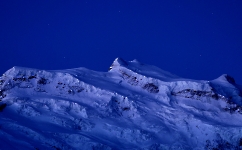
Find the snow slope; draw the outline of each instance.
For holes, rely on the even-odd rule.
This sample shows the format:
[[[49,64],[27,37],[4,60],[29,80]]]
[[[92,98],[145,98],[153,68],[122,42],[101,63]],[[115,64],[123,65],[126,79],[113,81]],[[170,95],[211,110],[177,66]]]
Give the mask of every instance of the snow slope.
[[[211,81],[200,81],[181,78],[168,72],[162,70],[156,67],[141,63],[136,60],[130,61],[126,61],[118,57],[113,63],[108,72],[98,72],[82,68],[63,70],[49,71],[18,67],[14,67],[7,71],[0,79],[0,149],[52,149],[56,150],[63,149],[140,149],[147,150],[152,149],[175,149],[194,149],[198,150],[207,149],[242,149],[242,90],[241,86],[236,84],[234,79],[228,75],[223,75],[216,79]]]

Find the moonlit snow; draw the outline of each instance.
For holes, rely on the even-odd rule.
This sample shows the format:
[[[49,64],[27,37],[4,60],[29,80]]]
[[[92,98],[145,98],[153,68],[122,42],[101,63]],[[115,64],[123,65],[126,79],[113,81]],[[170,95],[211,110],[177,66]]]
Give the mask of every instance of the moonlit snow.
[[[212,81],[205,81],[186,79],[177,76],[153,66],[141,63],[136,60],[130,61],[126,61],[120,58],[116,58],[110,67],[108,72],[97,72],[83,68],[49,71],[17,67],[14,67],[7,71],[0,79],[0,149],[34,149],[38,150],[47,149],[59,150],[86,149],[104,150],[119,149],[166,150],[191,149],[195,150],[212,149],[242,149],[242,89],[231,76],[225,74]]]

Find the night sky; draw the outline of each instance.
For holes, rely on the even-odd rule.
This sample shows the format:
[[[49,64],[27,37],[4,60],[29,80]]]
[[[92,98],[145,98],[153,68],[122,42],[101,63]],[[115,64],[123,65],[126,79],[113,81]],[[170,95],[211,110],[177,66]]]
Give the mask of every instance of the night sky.
[[[131,60],[135,59],[147,64],[153,65],[182,77],[203,80],[211,80],[216,78],[225,73],[234,77],[237,83],[242,84],[242,0],[223,0],[217,1],[188,0],[184,1],[162,0],[147,1],[143,0],[94,0],[90,1],[74,0],[69,1],[59,0],[0,0],[0,7],[0,74],[14,66],[18,66],[50,70],[84,67],[94,70],[106,72],[116,57],[120,57],[126,60]]]

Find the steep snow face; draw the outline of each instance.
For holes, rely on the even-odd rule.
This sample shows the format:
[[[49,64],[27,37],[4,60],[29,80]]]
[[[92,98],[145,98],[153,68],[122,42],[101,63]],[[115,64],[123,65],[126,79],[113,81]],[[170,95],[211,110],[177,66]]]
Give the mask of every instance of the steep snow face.
[[[118,57],[111,66],[108,72],[97,72],[83,68],[78,68],[65,70],[49,71],[25,68],[14,67],[6,72],[0,79],[0,149],[120,149],[238,149],[242,149],[242,97],[241,86],[237,85],[234,79],[228,75],[224,75],[212,81],[200,81],[181,78],[168,72],[162,70],[156,67],[141,63],[136,60],[130,61],[126,61]]]

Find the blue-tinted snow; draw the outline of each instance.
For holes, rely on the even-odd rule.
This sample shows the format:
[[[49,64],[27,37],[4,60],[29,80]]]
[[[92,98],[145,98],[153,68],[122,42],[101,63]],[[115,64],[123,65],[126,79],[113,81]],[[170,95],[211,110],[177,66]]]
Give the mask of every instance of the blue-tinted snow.
[[[0,79],[0,106],[1,110],[0,115],[0,149],[211,149],[215,148],[239,149],[242,143],[242,113],[241,106],[242,96],[240,86],[229,77],[224,75],[212,81],[200,81],[181,78],[177,76],[153,66],[141,63],[136,60],[130,61],[126,61],[120,58],[115,59],[108,72],[98,72],[83,68],[78,68],[65,70],[49,71],[18,67],[14,67],[7,71]]]

